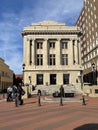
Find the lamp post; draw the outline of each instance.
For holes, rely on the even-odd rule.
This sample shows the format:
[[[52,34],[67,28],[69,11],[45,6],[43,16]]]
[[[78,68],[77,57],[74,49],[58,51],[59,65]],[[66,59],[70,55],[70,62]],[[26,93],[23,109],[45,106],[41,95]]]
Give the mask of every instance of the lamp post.
[[[81,89],[83,89],[83,70],[80,70],[81,82]]]
[[[23,68],[23,87],[24,85],[24,72],[26,64],[25,66],[24,62],[22,66]]]
[[[94,86],[96,83],[95,79],[96,81],[96,79],[95,75],[96,77],[95,73],[96,69],[95,71],[95,63],[92,63],[93,76],[93,82]]]

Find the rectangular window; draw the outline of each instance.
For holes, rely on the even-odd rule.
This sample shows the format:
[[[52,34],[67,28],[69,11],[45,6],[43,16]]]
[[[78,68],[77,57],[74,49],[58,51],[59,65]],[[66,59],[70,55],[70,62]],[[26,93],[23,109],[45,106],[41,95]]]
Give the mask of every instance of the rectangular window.
[[[56,85],[56,74],[50,74],[50,85]]]
[[[54,49],[55,47],[55,42],[51,42],[50,41],[49,46],[50,49]]]
[[[43,65],[43,55],[41,54],[37,54],[37,64],[35,65]]]
[[[62,54],[62,65],[68,65],[68,54]]]
[[[43,49],[43,43],[41,42],[37,42],[37,49]]]
[[[55,65],[55,54],[50,54],[49,57],[49,65]]]
[[[62,49],[68,49],[68,42],[63,42],[61,43]]]
[[[63,74],[63,84],[69,84],[69,74]]]
[[[37,74],[37,85],[42,85],[43,83],[43,74]]]

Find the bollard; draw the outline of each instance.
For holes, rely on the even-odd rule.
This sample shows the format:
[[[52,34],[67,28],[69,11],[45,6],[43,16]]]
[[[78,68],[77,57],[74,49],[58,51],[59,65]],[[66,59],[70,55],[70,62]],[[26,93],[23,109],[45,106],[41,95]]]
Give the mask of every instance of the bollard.
[[[38,90],[38,106],[41,106],[41,102],[40,98],[41,94],[41,90]]]
[[[40,95],[40,93],[38,93],[38,106],[41,106]]]
[[[85,99],[83,95],[82,98],[82,105],[86,105]]]
[[[63,106],[63,103],[62,96],[61,94],[60,101],[60,106]]]
[[[15,103],[15,107],[18,107],[19,103],[18,105],[18,94],[16,92]]]

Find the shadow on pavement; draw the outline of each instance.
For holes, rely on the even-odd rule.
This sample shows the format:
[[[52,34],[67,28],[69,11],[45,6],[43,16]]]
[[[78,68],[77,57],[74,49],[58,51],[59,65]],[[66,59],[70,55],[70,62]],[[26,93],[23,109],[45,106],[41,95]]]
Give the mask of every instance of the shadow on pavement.
[[[98,124],[87,124],[83,125],[73,129],[74,130],[98,130]]]

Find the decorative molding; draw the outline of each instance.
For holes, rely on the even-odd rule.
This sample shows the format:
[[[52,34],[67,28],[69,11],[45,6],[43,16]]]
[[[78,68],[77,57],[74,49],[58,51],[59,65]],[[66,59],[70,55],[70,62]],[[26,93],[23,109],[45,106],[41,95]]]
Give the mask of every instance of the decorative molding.
[[[60,31],[54,30],[26,30],[22,32],[22,34],[23,36],[28,35],[66,35],[64,34],[69,35],[70,34],[71,35],[76,34],[80,35],[81,32],[78,30],[58,30]]]

